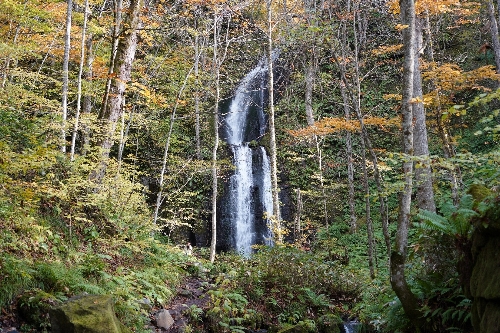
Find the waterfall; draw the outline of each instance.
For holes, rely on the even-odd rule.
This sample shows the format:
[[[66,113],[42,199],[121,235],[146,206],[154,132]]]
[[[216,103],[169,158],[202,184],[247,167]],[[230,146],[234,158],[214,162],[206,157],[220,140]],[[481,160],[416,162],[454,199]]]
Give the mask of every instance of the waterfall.
[[[360,328],[360,324],[358,321],[354,320],[350,321],[344,322],[343,326],[344,330],[345,333],[354,333],[358,332],[359,326]]]
[[[264,214],[273,215],[271,188],[270,165],[269,158],[264,147],[258,145],[258,141],[265,133],[267,125],[267,117],[264,112],[267,96],[267,66],[264,59],[258,65],[243,78],[231,98],[220,105],[222,119],[221,136],[228,145],[231,152],[235,169],[234,173],[230,178],[224,196],[220,202],[222,213],[220,217],[220,223],[225,226],[218,239],[226,239],[226,247],[234,249],[247,256],[252,252],[251,246],[255,244],[271,244],[271,233],[267,226],[267,220],[263,218]]]

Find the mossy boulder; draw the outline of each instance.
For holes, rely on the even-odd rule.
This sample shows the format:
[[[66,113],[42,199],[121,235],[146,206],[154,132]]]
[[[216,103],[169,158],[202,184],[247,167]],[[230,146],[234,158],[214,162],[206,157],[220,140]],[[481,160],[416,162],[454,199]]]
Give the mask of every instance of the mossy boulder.
[[[51,324],[53,333],[131,333],[131,331],[118,321],[114,309],[114,302],[112,297],[108,295],[88,295],[70,299],[62,305],[51,309],[50,314]]]
[[[36,289],[25,293],[18,299],[18,311],[20,315],[26,322],[28,324],[35,327],[41,327],[49,322],[48,315],[51,308],[61,303],[55,296],[43,291],[44,290]]]
[[[472,313],[472,323],[476,332],[481,333],[496,333],[500,332],[500,227],[500,196],[494,200],[490,209],[486,212],[482,218],[473,221],[476,229],[472,237],[472,250],[473,264],[470,282],[470,294],[473,300]]]
[[[343,321],[340,316],[336,315],[337,314],[329,313],[331,314],[326,314],[317,319],[317,324],[319,332],[326,333],[341,333],[341,327],[343,323]]]
[[[311,320],[305,320],[299,322],[295,325],[287,325],[282,328],[277,332],[279,333],[313,333],[317,332],[317,330],[315,322]]]

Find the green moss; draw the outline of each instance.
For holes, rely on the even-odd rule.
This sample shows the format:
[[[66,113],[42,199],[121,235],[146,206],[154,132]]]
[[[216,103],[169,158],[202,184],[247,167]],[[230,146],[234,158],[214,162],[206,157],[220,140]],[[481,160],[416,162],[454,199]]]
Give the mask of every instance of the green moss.
[[[341,326],[343,322],[341,318],[337,315],[332,313],[328,314],[326,314],[322,316],[318,319],[318,323],[317,325],[320,332],[327,333],[339,333],[341,332],[340,327]]]
[[[476,208],[478,204],[493,193],[491,190],[484,186],[479,184],[471,184],[467,192],[469,194],[474,198],[474,204],[473,208]]]
[[[286,324],[282,329],[277,332],[279,333],[312,333],[317,332],[316,325],[314,321],[310,320],[303,320],[305,321],[301,321],[295,325],[288,325]]]
[[[99,296],[84,296],[70,301],[50,311],[52,330],[55,333],[122,333],[130,333],[131,331],[119,322],[114,311],[114,302],[111,296],[105,295]]]
[[[39,328],[46,326],[49,322],[48,317],[49,310],[56,304],[60,304],[60,300],[55,296],[38,289],[30,291],[24,294],[19,298],[18,305],[18,310],[20,314],[27,323],[29,325]]]

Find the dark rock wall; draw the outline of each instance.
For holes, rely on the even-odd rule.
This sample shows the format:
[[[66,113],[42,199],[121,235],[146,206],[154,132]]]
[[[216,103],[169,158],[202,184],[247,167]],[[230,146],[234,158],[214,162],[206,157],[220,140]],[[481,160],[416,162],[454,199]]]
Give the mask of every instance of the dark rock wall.
[[[481,333],[496,333],[500,332],[500,197],[496,197],[494,206],[488,210],[484,217],[474,222],[476,229],[472,237],[472,251],[473,264],[470,281],[470,295],[473,299],[472,314],[472,321],[475,331]]]

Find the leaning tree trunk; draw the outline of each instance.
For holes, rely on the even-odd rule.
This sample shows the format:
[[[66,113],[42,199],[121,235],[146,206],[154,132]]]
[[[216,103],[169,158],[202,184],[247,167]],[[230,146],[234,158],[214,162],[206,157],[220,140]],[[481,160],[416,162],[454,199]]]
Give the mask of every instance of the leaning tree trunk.
[[[395,247],[392,252],[391,257],[390,273],[391,285],[401,303],[405,313],[418,331],[421,326],[421,321],[422,315],[419,309],[418,300],[411,290],[407,282],[405,274],[405,266],[407,257],[408,239],[408,233],[410,226],[410,209],[411,205],[413,162],[411,158],[413,155],[413,91],[415,55],[416,50],[415,45],[415,5],[413,0],[400,0],[400,6],[402,23],[408,27],[403,30],[404,60],[403,69],[402,127],[402,148],[405,159],[403,163],[404,183],[404,187],[399,197],[399,207],[397,231],[395,241]]]
[[[125,102],[125,92],[127,83],[130,81],[133,61],[134,61],[137,44],[137,31],[140,25],[140,12],[142,8],[142,0],[132,0],[128,11],[127,22],[123,26],[128,27],[123,32],[117,46],[113,67],[113,77],[110,83],[109,93],[107,97],[107,101],[104,105],[99,115],[99,119],[103,122],[104,133],[99,143],[102,150],[101,161],[100,165],[94,174],[92,178],[98,182],[103,178],[106,171],[106,167],[111,148],[114,142],[114,135],[118,120],[121,116]]]
[[[162,162],[162,168],[160,174],[158,186],[159,190],[157,194],[157,198],[153,218],[153,222],[156,226],[160,213],[160,209],[163,199],[163,188],[165,175],[167,168],[167,163],[171,139],[173,131],[174,124],[176,119],[176,113],[184,90],[187,84],[187,83],[193,69],[192,67],[185,77],[184,81],[177,95],[176,101],[170,116],[169,128],[166,139],[164,148],[164,152]]]

